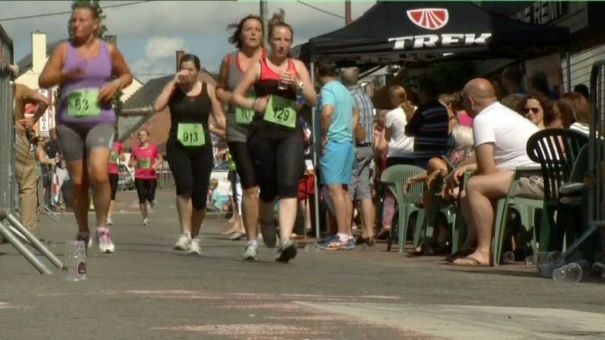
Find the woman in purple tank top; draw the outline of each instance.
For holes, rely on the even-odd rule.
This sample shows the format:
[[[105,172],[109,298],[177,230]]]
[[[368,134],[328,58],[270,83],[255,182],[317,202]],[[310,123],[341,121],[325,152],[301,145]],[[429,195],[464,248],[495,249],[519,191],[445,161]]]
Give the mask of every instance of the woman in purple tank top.
[[[70,20],[71,39],[56,48],[39,77],[39,88],[51,88],[57,85],[60,89],[59,108],[56,120],[59,142],[65,158],[70,176],[73,182],[74,211],[79,229],[76,239],[85,241],[88,246],[91,239],[88,225],[89,187],[92,188],[97,220],[97,234],[100,252],[114,253],[115,249],[107,223],[107,217],[110,198],[108,167],[116,117],[111,101],[120,90],[132,82],[132,77],[126,62],[115,46],[106,43],[98,38],[101,22],[97,6],[89,4],[78,4],[74,7]]]

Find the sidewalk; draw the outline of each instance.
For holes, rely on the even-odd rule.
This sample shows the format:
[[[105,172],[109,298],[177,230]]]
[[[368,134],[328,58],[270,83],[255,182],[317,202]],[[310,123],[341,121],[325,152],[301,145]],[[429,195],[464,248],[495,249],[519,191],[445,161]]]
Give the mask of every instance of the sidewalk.
[[[539,277],[524,265],[509,265],[496,268],[461,268],[445,265],[440,257],[403,257],[395,251],[387,253],[383,245],[349,251],[306,252],[302,248],[292,263],[285,265],[272,261],[276,251],[260,247],[260,262],[248,263],[241,260],[245,241],[228,241],[219,233],[228,227],[224,219],[209,218],[203,228],[203,256],[193,257],[171,249],[179,233],[173,192],[161,192],[149,226],[144,226],[137,210],[130,207],[135,200],[134,192],[119,192],[118,207],[113,231],[117,249],[115,254],[99,254],[95,249],[88,253],[88,281],[76,283],[61,281],[61,274],[42,276],[8,245],[0,246],[0,339],[73,339],[94,338],[127,339],[422,339],[570,339],[574,338],[599,339],[605,335],[605,284],[599,283],[563,284]],[[61,214],[60,223],[53,222],[46,216],[42,216],[40,237],[53,241],[50,246],[59,256],[63,256],[63,242],[72,238],[75,233],[75,222],[72,214]]]

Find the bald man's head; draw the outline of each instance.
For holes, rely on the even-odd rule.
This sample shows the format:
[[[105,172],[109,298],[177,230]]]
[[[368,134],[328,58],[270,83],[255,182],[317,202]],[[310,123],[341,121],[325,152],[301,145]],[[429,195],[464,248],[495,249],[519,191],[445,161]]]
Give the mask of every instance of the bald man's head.
[[[476,99],[490,99],[495,98],[495,91],[490,81],[486,79],[482,78],[475,78],[470,81],[465,85],[464,89],[464,93]]]
[[[494,88],[489,80],[482,78],[475,78],[468,82],[465,86],[463,90],[463,96],[469,99],[465,100],[466,104],[470,101],[471,106],[466,108],[469,112],[469,107],[473,114],[477,114],[483,110],[486,107],[492,104],[497,101]]]

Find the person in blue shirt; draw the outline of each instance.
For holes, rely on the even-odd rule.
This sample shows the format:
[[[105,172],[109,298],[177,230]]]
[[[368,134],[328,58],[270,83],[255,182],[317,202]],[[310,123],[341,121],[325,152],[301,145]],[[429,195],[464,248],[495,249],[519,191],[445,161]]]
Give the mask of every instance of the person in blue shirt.
[[[359,122],[359,111],[355,101],[347,88],[337,80],[338,74],[336,64],[328,60],[321,60],[317,66],[317,77],[322,85],[320,102],[319,106],[321,134],[322,156],[320,160],[321,177],[322,183],[327,189],[328,197],[337,223],[338,233],[323,246],[327,249],[337,250],[342,249],[352,249],[355,245],[351,227],[352,203],[348,195],[348,187],[351,182],[355,158],[354,139],[354,128]]]

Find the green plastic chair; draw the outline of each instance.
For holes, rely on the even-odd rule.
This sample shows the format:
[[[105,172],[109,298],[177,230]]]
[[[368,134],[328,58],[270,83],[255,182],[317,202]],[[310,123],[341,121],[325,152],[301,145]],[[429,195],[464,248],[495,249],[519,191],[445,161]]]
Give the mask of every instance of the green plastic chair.
[[[511,208],[515,209],[520,214],[521,220],[521,224],[525,227],[527,231],[532,231],[532,240],[531,245],[535,254],[538,251],[537,246],[536,232],[534,227],[536,214],[537,211],[544,209],[544,201],[541,199],[533,199],[515,196],[513,190],[518,184],[520,178],[524,176],[536,175],[540,175],[540,167],[519,167],[515,169],[515,176],[510,190],[506,197],[498,200],[497,204],[495,226],[492,254],[492,261],[495,266],[499,265],[501,260],[503,245],[505,237],[505,232],[508,222],[508,213]]]
[[[452,248],[452,253],[456,252],[460,248],[462,241],[464,229],[464,221],[459,211],[459,202],[456,204],[444,201],[439,195],[443,184],[456,168],[447,160],[449,175],[441,179],[442,183],[438,183],[430,190],[425,187],[429,194],[433,195],[432,203],[430,209],[425,208],[424,214],[420,215],[424,217],[422,224],[418,224],[415,231],[413,244],[415,248],[418,248],[422,240],[424,240],[424,246],[423,248],[425,253],[429,248],[435,227],[438,215],[441,214],[445,216],[448,226],[451,226]],[[470,174],[470,172],[465,175],[465,181]],[[463,186],[462,184],[461,191]]]
[[[407,228],[410,217],[414,212],[418,212],[418,219],[422,218],[420,209],[417,204],[422,195],[424,187],[422,183],[417,183],[411,186],[410,191],[406,193],[404,191],[404,185],[407,179],[425,171],[424,169],[416,166],[408,165],[395,165],[386,169],[381,176],[381,181],[392,193],[396,200],[398,208],[398,224],[400,252],[403,253],[405,248],[407,232]],[[392,242],[392,233],[389,241]]]
[[[447,224],[452,226],[452,235],[456,232],[457,224],[455,223],[458,209],[456,205],[445,201],[439,196],[441,185],[437,183],[434,188],[430,190],[425,187],[425,192],[433,196],[430,208],[424,207],[422,214],[419,213],[418,218],[420,223],[417,223],[413,241],[414,248],[418,248],[422,242],[423,244],[423,251],[426,253],[430,246],[430,244],[435,228],[438,215],[441,214],[446,217]]]
[[[527,143],[527,153],[530,159],[539,164],[540,168],[518,168],[511,189],[515,187],[520,177],[524,175],[541,175],[544,181],[544,199],[539,200],[517,197],[510,191],[506,197],[498,201],[493,246],[493,263],[497,266],[500,262],[509,207],[513,207],[520,213],[523,226],[529,231],[535,222],[536,210],[541,209],[542,214],[539,237],[536,237],[536,228],[533,228],[533,234],[532,247],[535,254],[538,250],[539,241],[539,251],[560,250],[562,245],[562,234],[557,231],[553,235],[552,226],[556,226],[554,219],[554,210],[558,211],[557,221],[566,220],[559,202],[559,186],[569,181],[571,172],[583,146],[587,144],[589,138],[578,132],[565,129],[544,129],[531,136]],[[553,243],[551,239],[552,235],[557,238]]]

